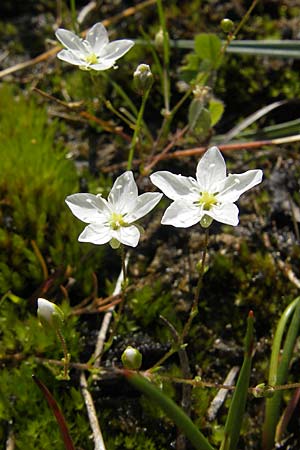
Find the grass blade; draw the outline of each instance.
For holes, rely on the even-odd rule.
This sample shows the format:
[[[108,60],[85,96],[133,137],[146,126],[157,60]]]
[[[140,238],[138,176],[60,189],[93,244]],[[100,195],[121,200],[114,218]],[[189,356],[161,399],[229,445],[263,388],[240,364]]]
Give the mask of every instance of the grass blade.
[[[178,426],[190,441],[196,450],[214,450],[205,437],[198,429],[192,421],[176,403],[168,397],[159,389],[143,377],[135,372],[124,370],[123,372],[128,381],[137,389],[159,405],[168,417],[172,419],[174,423]]]
[[[286,308],[278,324],[274,338],[270,363],[269,378],[268,382],[271,386],[284,384],[286,381],[290,362],[293,352],[295,342],[299,332],[300,324],[300,297],[298,297]],[[281,400],[282,400],[282,391],[277,390],[272,398],[266,400],[266,406],[265,419],[263,429],[263,449],[266,450],[273,448],[277,423],[279,420]],[[292,316],[291,322],[286,337],[280,363],[279,362],[281,344],[284,331],[291,316]]]
[[[243,364],[238,379],[231,403],[225,426],[225,433],[224,438],[221,444],[220,450],[235,450],[239,439],[246,403],[248,392],[250,378],[252,359],[253,352],[254,318],[253,312],[250,310],[247,321],[247,329],[245,339],[245,351]]]

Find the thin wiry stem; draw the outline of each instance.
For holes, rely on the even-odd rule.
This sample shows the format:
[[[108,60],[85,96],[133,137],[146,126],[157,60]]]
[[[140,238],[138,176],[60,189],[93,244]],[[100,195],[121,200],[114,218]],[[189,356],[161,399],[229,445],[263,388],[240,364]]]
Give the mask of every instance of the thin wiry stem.
[[[134,133],[132,139],[128,157],[127,170],[131,170],[132,166],[132,163],[136,146],[137,145],[143,118],[145,108],[146,104],[150,91],[150,89],[149,89],[143,94],[140,109],[138,113],[137,120],[135,126]]]
[[[66,381],[69,377],[68,375],[69,363],[70,357],[68,352],[66,342],[64,337],[60,329],[58,328],[54,331],[56,331],[57,336],[61,343],[64,355],[64,372],[63,376]]]
[[[208,227],[205,231],[205,238],[204,245],[200,267],[198,282],[195,291],[193,304],[191,309],[189,317],[184,327],[182,335],[182,343],[187,335],[188,335],[192,322],[198,311],[198,306],[200,293],[203,281],[203,277],[204,273],[206,257],[207,253],[209,234],[209,230]]]

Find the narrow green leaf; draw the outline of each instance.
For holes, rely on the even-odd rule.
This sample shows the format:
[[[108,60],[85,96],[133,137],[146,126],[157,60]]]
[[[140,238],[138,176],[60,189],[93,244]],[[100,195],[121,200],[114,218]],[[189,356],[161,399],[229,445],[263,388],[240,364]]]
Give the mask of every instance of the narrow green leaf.
[[[124,370],[123,372],[128,381],[137,389],[159,405],[169,418],[171,418],[174,422],[182,431],[190,441],[196,450],[214,450],[214,448],[210,445],[208,441],[191,420],[178,405],[144,377],[134,372]]]
[[[251,369],[253,349],[254,319],[253,312],[250,310],[247,321],[247,329],[245,339],[245,351],[243,364],[239,375],[235,391],[234,392],[224,430],[224,438],[221,444],[220,450],[235,450],[237,446],[240,434],[246,403],[249,385]]]
[[[290,361],[293,353],[295,342],[299,332],[300,326],[300,297],[297,297],[285,310],[278,324],[274,338],[270,363],[269,380],[269,385],[280,385],[286,382]],[[263,429],[263,449],[268,450],[272,449],[274,445],[275,433],[280,414],[280,407],[282,399],[282,391],[277,390],[272,398],[266,400],[266,406],[265,419]],[[282,351],[280,363],[279,360],[282,338],[288,322],[292,314],[293,314]]]

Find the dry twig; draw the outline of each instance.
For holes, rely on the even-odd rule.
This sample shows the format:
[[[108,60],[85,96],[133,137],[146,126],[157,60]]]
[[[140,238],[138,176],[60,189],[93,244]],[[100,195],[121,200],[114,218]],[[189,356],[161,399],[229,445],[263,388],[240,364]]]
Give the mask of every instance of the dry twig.
[[[94,450],[106,450],[101,431],[92,397],[88,389],[87,380],[83,371],[80,376],[80,382],[81,390],[85,403],[88,414],[89,420],[93,434],[94,444]]]
[[[112,317],[115,306],[114,304],[105,314],[99,331],[96,344],[95,349],[93,356],[94,361],[94,367],[99,369],[101,361],[101,357],[103,350],[105,341]],[[112,295],[116,295],[120,294],[121,290],[121,286],[123,281],[123,270],[121,270]],[[128,257],[127,256],[125,262],[126,268],[128,263]]]

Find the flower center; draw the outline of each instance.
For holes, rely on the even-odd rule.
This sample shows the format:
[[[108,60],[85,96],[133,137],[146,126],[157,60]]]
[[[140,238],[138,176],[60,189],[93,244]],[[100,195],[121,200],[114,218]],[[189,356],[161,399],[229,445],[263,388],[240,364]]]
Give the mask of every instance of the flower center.
[[[85,61],[90,64],[97,64],[98,62],[98,58],[96,54],[94,53],[93,53],[89,54],[89,55],[85,57]]]
[[[109,223],[111,228],[114,230],[118,230],[121,227],[123,227],[127,225],[123,218],[123,216],[122,214],[114,213],[114,211],[111,215]]]
[[[215,195],[205,191],[201,193],[201,196],[199,200],[198,201],[199,205],[203,205],[203,209],[207,211],[211,209],[212,207],[218,203]]]

